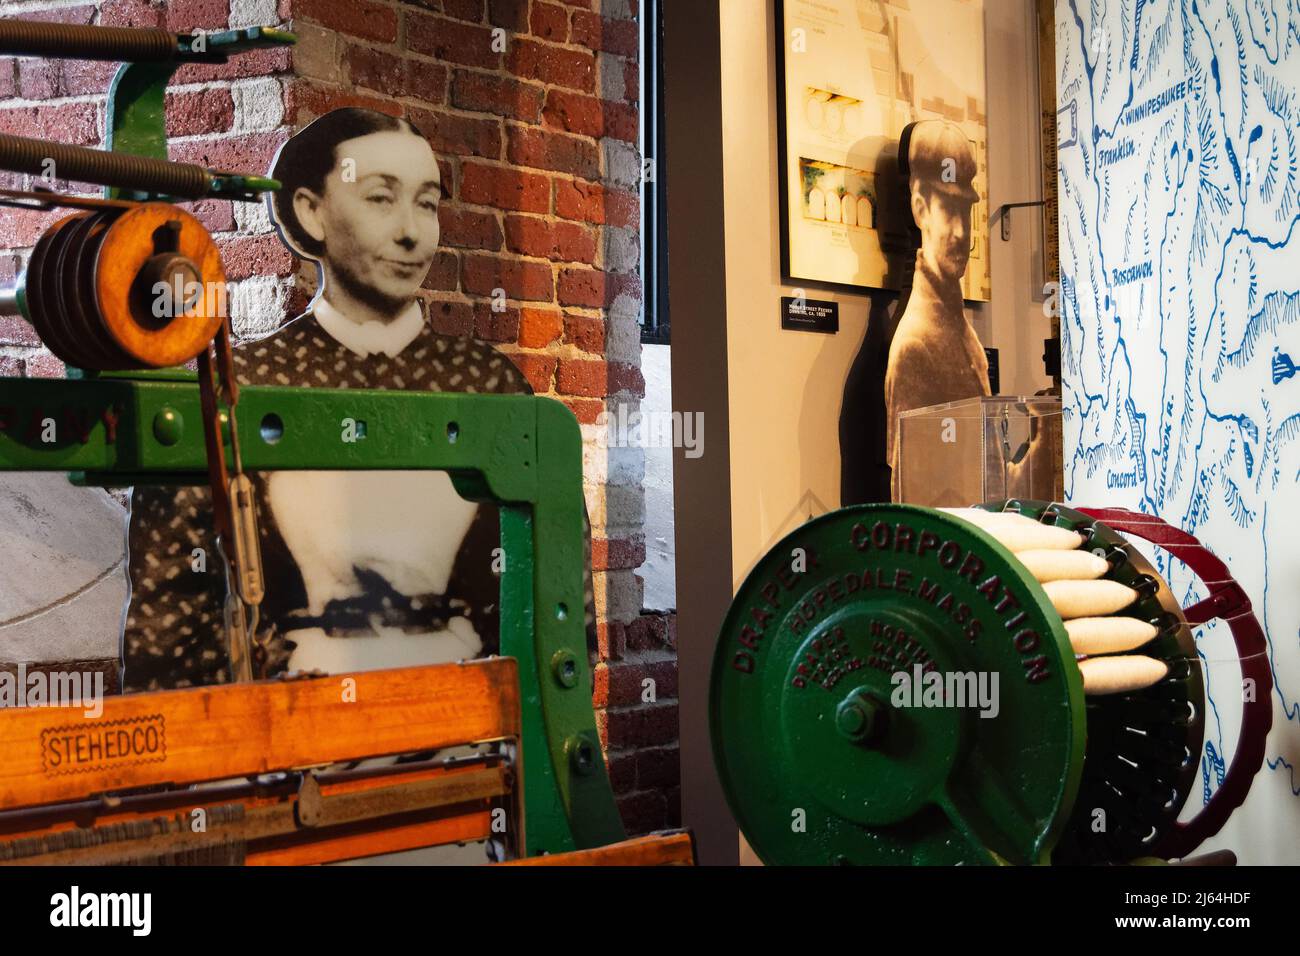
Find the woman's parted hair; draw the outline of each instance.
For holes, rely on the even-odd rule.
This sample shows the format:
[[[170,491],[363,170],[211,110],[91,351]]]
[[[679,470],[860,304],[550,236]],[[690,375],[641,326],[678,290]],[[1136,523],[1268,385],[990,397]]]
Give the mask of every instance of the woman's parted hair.
[[[338,163],[337,146],[345,141],[380,132],[406,131],[423,139],[423,134],[409,120],[372,110],[349,107],[335,110],[313,121],[286,141],[278,154],[270,175],[281,182],[281,188],[272,194],[272,216],[280,226],[284,240],[306,257],[318,257],[324,250],[323,245],[304,230],[294,211],[294,193],[303,187],[323,196],[327,178]]]

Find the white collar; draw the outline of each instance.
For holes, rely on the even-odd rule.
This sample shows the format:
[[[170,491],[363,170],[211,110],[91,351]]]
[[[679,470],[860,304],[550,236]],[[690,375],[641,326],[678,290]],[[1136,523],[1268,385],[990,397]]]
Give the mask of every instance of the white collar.
[[[419,300],[412,301],[406,310],[397,318],[387,323],[371,320],[359,324],[350,320],[322,296],[312,307],[313,314],[328,334],[354,353],[363,358],[373,353],[383,353],[390,357],[395,357],[419,335],[424,325],[424,315]]]

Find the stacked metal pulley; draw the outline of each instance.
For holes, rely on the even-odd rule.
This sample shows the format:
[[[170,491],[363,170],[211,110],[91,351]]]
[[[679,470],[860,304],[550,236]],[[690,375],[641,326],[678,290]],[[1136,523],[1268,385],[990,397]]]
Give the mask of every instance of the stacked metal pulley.
[[[740,587],[719,638],[712,675],[711,722],[715,759],[733,812],[751,846],[766,863],[816,864],[1127,863],[1149,857],[1182,858],[1222,827],[1260,767],[1271,714],[1263,635],[1243,593],[1221,562],[1184,533],[1153,517],[1119,510],[1088,513],[1042,502],[1010,501],[948,512],[901,505],[856,506],[813,519],[772,548]],[[1231,626],[1248,694],[1233,762],[1213,798],[1189,823],[1178,822],[1196,780],[1203,745],[1204,682],[1191,627],[1217,616]],[[1144,538],[1164,547],[1202,579],[1210,595],[1184,612],[1161,577],[1125,535]]]
[[[217,246],[202,225],[188,213],[167,203],[139,203],[106,204],[100,209],[74,213],[58,221],[42,235],[34,248],[24,279],[25,313],[45,344],[66,364],[83,369],[120,370],[169,367],[186,363],[205,350],[223,325],[225,278]]]

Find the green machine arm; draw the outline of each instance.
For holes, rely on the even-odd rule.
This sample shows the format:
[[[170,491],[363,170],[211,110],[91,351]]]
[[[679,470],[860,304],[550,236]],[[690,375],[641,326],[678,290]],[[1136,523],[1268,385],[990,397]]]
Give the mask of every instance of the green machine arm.
[[[462,496],[498,505],[505,565],[501,581],[501,651],[517,659],[521,686],[523,782],[527,812],[526,855],[596,847],[625,838],[608,779],[595,726],[584,626],[581,437],[575,418],[560,402],[531,396],[247,387],[240,389],[238,429],[245,467],[251,470],[446,470]],[[207,465],[198,390],[191,378],[180,371],[148,378],[102,377],[89,380],[33,380],[0,378],[0,471],[66,471],[87,484],[108,486],[138,483],[207,483]],[[345,442],[345,434],[365,436]]]

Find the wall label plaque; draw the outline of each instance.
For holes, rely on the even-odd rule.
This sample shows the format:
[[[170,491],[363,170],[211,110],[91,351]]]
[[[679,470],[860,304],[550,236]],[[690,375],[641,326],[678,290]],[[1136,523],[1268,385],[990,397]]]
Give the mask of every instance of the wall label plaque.
[[[830,300],[815,300],[802,297],[790,297],[782,296],[781,301],[781,328],[789,330],[829,333],[837,333],[839,329],[838,314],[838,303]]]

